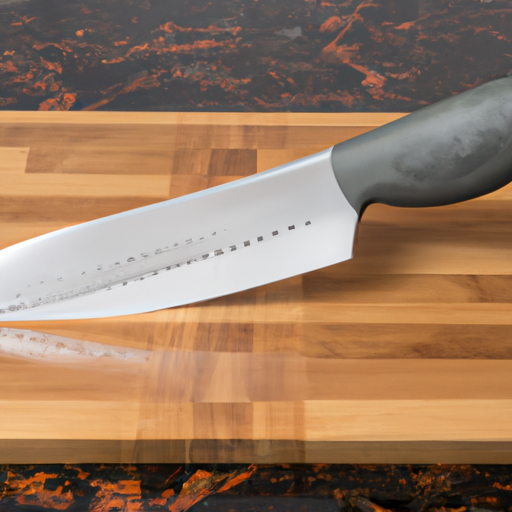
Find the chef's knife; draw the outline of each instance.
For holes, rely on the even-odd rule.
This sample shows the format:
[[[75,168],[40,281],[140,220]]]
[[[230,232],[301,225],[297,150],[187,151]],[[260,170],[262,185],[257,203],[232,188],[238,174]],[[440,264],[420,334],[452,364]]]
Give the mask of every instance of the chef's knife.
[[[139,313],[201,301],[247,289],[331,265],[351,258],[356,225],[366,206],[375,202],[404,207],[436,206],[462,201],[494,191],[512,180],[512,76],[485,84],[415,112],[401,119],[321,152],[262,173],[197,193],[56,231],[0,250],[0,321],[64,319],[102,317]]]

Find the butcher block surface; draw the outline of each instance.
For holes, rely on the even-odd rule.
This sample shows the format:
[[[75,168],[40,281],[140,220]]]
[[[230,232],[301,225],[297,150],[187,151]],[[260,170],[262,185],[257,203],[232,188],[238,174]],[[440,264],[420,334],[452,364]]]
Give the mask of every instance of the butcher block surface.
[[[427,209],[401,209],[380,205],[369,206],[360,223],[353,260],[256,289],[194,305],[133,316],[92,320],[0,323],[0,463],[97,462],[211,462],[512,463],[512,186],[463,204]],[[0,248],[69,225],[186,194],[243,177],[324,149],[397,118],[402,114],[117,113],[99,112],[0,112]],[[52,350],[37,351],[41,343]]]

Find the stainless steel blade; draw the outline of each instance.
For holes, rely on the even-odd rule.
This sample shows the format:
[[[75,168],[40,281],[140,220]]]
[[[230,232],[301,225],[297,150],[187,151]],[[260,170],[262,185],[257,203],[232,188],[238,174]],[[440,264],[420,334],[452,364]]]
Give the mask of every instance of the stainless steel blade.
[[[37,320],[103,317],[139,313],[201,301],[247,289],[307,272],[351,258],[358,216],[341,191],[333,173],[330,150],[224,185],[179,198],[115,215],[43,235],[0,251],[0,321]]]

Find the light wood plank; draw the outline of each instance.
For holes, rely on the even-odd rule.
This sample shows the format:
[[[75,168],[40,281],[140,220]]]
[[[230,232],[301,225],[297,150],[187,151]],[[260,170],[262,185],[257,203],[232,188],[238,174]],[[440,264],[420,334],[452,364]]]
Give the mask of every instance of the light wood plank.
[[[81,175],[55,174],[45,175],[31,174],[17,175],[0,175],[0,194],[7,197],[12,196],[64,196],[77,198],[100,197],[149,197],[156,200],[161,199],[166,199],[171,181],[169,176],[140,176],[120,177],[108,175],[97,176],[93,175]]]
[[[26,168],[27,160],[30,148],[26,147],[0,147],[0,174],[23,174]]]
[[[488,441],[511,442],[512,400],[475,400],[441,399],[439,400],[396,400],[374,401],[343,400],[337,401],[308,401],[304,404],[306,415],[306,436],[308,440],[329,441],[345,440],[350,441],[414,441],[418,440],[431,441]]]
[[[159,125],[163,124],[176,125],[184,125],[188,124],[199,125],[212,124],[233,126],[256,125],[271,126],[275,125],[308,126],[379,126],[407,115],[402,113],[343,113],[335,114],[279,112],[274,113],[228,112],[205,113],[199,112],[65,112],[43,111],[39,112],[25,111],[1,111],[0,116],[0,123],[15,125],[19,123],[41,124],[88,125],[103,124],[101,125],[122,124],[137,125],[141,124]]]
[[[273,149],[265,150],[258,150],[257,154],[258,158],[257,163],[257,172],[261,172],[287,163],[307,156],[312,154],[308,147],[304,149],[292,149],[284,150],[280,149],[272,150]]]
[[[85,439],[102,440],[106,439],[129,440],[135,437],[137,420],[140,404],[135,402],[131,403],[124,400],[119,402],[115,401],[60,400],[52,401],[31,400],[15,401],[1,400],[0,405],[0,416],[2,439],[52,439],[56,440]]]

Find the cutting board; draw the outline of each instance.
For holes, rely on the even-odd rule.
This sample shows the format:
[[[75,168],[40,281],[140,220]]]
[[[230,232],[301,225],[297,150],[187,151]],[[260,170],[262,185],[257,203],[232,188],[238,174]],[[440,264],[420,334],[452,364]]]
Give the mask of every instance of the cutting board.
[[[507,187],[488,196],[462,204],[430,209],[400,209],[374,204],[365,213],[359,226],[354,259],[322,270],[208,302],[146,314],[96,320],[0,323],[0,463],[97,462],[191,462],[512,463],[512,187]],[[398,118],[401,114],[2,112],[0,116],[0,247],[59,228],[189,193],[246,176],[320,150]]]

